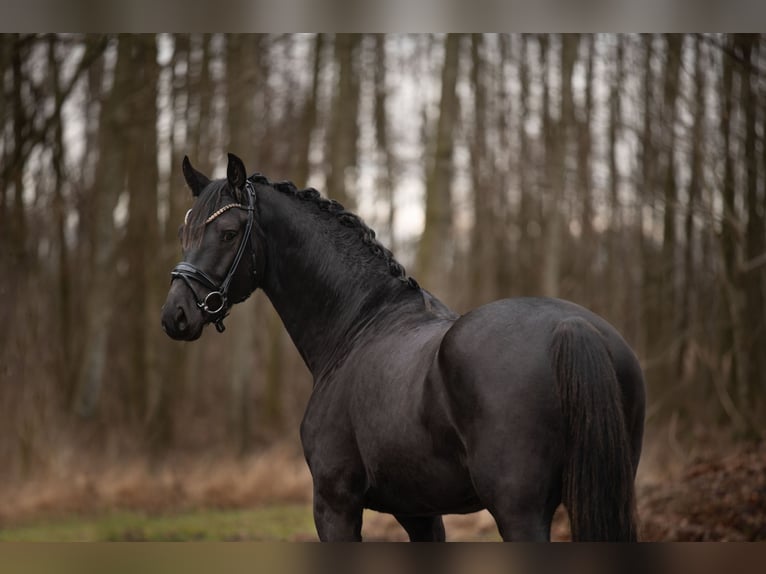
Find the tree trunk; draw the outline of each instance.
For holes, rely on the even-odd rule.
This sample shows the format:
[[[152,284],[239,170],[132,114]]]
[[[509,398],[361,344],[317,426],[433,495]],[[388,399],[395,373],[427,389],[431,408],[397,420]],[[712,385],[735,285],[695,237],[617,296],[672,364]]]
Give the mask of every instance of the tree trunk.
[[[213,101],[215,93],[215,87],[211,74],[211,61],[215,58],[212,46],[213,36],[205,33],[201,37],[193,36],[193,39],[199,41],[199,48],[194,52],[199,52],[199,69],[194,71],[194,84],[196,89],[190,90],[189,96],[197,113],[194,121],[190,122],[190,150],[189,154],[193,159],[195,165],[202,173],[210,173],[214,166],[211,160],[213,125],[214,116],[213,109]]]
[[[639,340],[639,352],[649,360],[650,364],[654,363],[659,341],[658,326],[658,299],[656,289],[658,281],[656,260],[653,243],[645,231],[653,232],[656,177],[655,167],[656,159],[654,127],[654,76],[652,65],[654,55],[652,35],[643,35],[643,78],[642,92],[643,114],[642,121],[640,166],[636,226],[641,263],[640,295],[637,307],[638,325],[642,334]]]
[[[744,109],[745,131],[744,154],[747,222],[745,230],[744,261],[742,272],[742,285],[744,293],[743,317],[742,321],[743,331],[744,384],[738,391],[740,404],[750,412],[757,397],[761,397],[766,387],[766,354],[763,349],[766,338],[766,311],[764,293],[766,285],[766,265],[762,264],[753,266],[753,262],[766,253],[766,229],[764,222],[766,204],[759,190],[758,158],[756,154],[756,127],[758,111],[758,78],[753,69],[754,62],[758,62],[758,50],[757,35],[743,34],[737,36],[742,63],[741,68],[742,104]]]
[[[493,111],[499,145],[497,151],[489,159],[494,165],[499,163],[504,167],[494,170],[494,176],[491,183],[496,191],[496,212],[493,220],[495,224],[493,242],[496,247],[494,267],[495,298],[510,297],[514,289],[514,256],[516,250],[509,232],[513,225],[508,188],[508,182],[513,179],[513,161],[511,157],[518,157],[519,153],[512,150],[513,130],[511,119],[514,110],[510,88],[513,83],[507,63],[514,62],[511,36],[503,33],[499,37],[500,49],[499,61],[495,65],[498,70],[497,77],[498,102]]]
[[[728,376],[723,385],[732,392],[743,387],[741,376],[745,369],[743,354],[740,319],[742,315],[740,278],[738,273],[739,261],[737,237],[741,219],[738,213],[735,180],[735,170],[732,141],[732,112],[735,99],[734,80],[734,63],[729,53],[724,53],[721,92],[721,110],[720,119],[723,138],[724,174],[722,193],[723,199],[723,217],[721,227],[721,247],[723,259],[723,297],[726,302],[725,315],[722,322],[721,353],[724,362],[728,362]],[[730,36],[727,40],[727,48],[733,51],[733,40]]]
[[[529,176],[533,169],[530,139],[526,127],[527,118],[531,117],[530,90],[530,75],[528,57],[528,35],[522,35],[519,62],[520,103],[519,134],[519,160],[516,167],[519,174],[519,186],[520,190],[518,226],[520,230],[519,247],[517,257],[518,262],[517,271],[518,291],[520,295],[533,295],[539,287],[539,266],[533,263],[536,259],[540,226],[540,204],[538,195],[539,187],[533,184],[533,178]],[[545,115],[544,109],[541,115]]]
[[[311,160],[311,144],[317,121],[317,110],[319,103],[319,89],[323,63],[323,54],[326,38],[325,34],[318,33],[315,37],[313,59],[313,69],[311,91],[307,96],[303,106],[303,111],[301,115],[301,133],[297,143],[296,157],[295,184],[301,187],[306,185],[310,176]]]
[[[132,390],[129,394],[129,411],[136,421],[147,424],[147,439],[151,448],[164,447],[169,437],[168,422],[155,417],[155,408],[163,394],[162,383],[157,370],[157,347],[159,343],[156,314],[161,305],[158,287],[166,285],[165,280],[159,282],[160,270],[156,247],[159,243],[158,202],[157,190],[159,181],[157,162],[157,100],[159,73],[155,35],[131,35],[120,38],[120,42],[128,45],[130,61],[131,92],[127,99],[130,122],[125,129],[127,137],[126,147],[123,151],[128,161],[127,183],[130,196],[128,204],[127,250],[129,270],[127,280],[131,288],[132,311],[125,318],[129,328],[130,367],[131,373],[128,382]]]
[[[690,163],[690,178],[688,188],[688,199],[685,216],[684,229],[683,281],[685,286],[681,290],[682,299],[679,322],[680,348],[677,357],[676,376],[682,380],[687,380],[690,374],[686,366],[691,362],[687,354],[692,335],[692,318],[696,283],[694,259],[695,235],[694,223],[695,213],[699,208],[704,175],[703,170],[703,135],[706,131],[705,121],[706,113],[705,95],[706,87],[704,69],[702,65],[701,41],[698,37],[695,43],[694,56],[694,92],[695,96],[691,138],[692,144]]]
[[[86,126],[83,157],[80,168],[83,173],[93,173],[92,177],[85,178],[81,183],[82,189],[72,188],[72,206],[77,216],[77,239],[72,250],[72,269],[87,269],[88,273],[73,273],[71,280],[73,293],[88,294],[93,287],[91,274],[95,268],[98,227],[96,217],[101,196],[97,194],[93,201],[90,194],[97,184],[98,165],[102,157],[102,151],[100,147],[106,136],[104,108],[109,97],[109,93],[103,81],[106,64],[106,57],[100,57],[87,69],[87,99],[83,107]],[[73,334],[72,340],[73,350],[72,379],[70,387],[67,391],[66,404],[74,409],[78,400],[89,340],[90,316],[95,312],[89,305],[88,297],[77,296],[72,299],[72,316],[79,319],[72,324]],[[110,44],[109,39],[102,39],[105,52]],[[96,40],[90,37],[84,42],[88,45]]]
[[[494,225],[494,212],[492,206],[492,195],[498,191],[492,189],[489,162],[487,157],[486,132],[487,96],[483,47],[483,38],[481,34],[471,34],[471,82],[474,93],[474,124],[470,151],[474,222],[472,233],[470,266],[471,270],[471,306],[487,303],[494,299],[494,260],[495,256]]]
[[[123,37],[118,41],[112,89],[103,102],[99,118],[98,153],[93,185],[88,192],[90,199],[89,211],[92,228],[92,254],[88,275],[91,279],[85,286],[84,298],[91,303],[84,308],[83,351],[82,364],[78,370],[78,381],[73,403],[73,410],[81,416],[90,416],[95,412],[104,381],[109,335],[109,327],[113,311],[113,288],[115,276],[113,272],[117,235],[113,220],[113,213],[119,196],[125,186],[126,173],[123,159],[126,148],[126,128],[131,119],[127,105],[133,74],[130,64],[130,43]]]
[[[662,360],[662,380],[669,381],[674,377],[673,368],[677,364],[678,354],[677,324],[678,294],[676,282],[676,247],[677,243],[676,220],[676,212],[678,197],[675,162],[677,103],[679,88],[679,76],[683,45],[683,36],[679,34],[668,34],[666,38],[667,47],[664,83],[663,124],[665,129],[663,143],[665,155],[664,196],[664,215],[659,292],[659,312],[661,340],[662,347],[667,354]]]
[[[335,57],[338,67],[337,78],[328,143],[329,161],[326,187],[328,195],[342,204],[349,210],[355,209],[354,200],[346,185],[351,176],[350,171],[357,167],[358,114],[360,91],[359,55],[361,40],[361,36],[357,34],[337,34],[335,40]]]
[[[8,151],[9,145],[6,126],[7,122],[7,115],[8,102],[4,96],[0,101],[0,173],[4,173],[9,157]],[[9,66],[13,45],[13,39],[7,35],[2,34],[0,38],[0,75],[4,86],[6,71]],[[7,196],[9,188],[7,178],[0,176],[0,222],[8,222]],[[0,225],[0,245],[5,246],[10,244],[9,225]],[[7,255],[5,247],[0,252],[0,262],[4,267],[11,263],[4,260]]]
[[[598,279],[593,275],[596,271],[595,261],[598,250],[594,235],[593,220],[594,213],[592,195],[592,127],[593,105],[593,84],[595,49],[595,36],[589,33],[585,38],[587,47],[585,69],[585,99],[582,120],[578,121],[572,116],[573,127],[578,131],[577,148],[577,177],[578,197],[581,208],[580,226],[581,238],[579,245],[580,254],[576,259],[580,261],[579,268],[583,272],[576,291],[577,299],[598,308],[598,302],[593,300],[594,286],[598,284]],[[618,299],[617,292],[612,292],[613,298]],[[575,44],[575,55],[578,50]],[[571,81],[569,87],[571,93]]]
[[[11,259],[17,270],[24,270],[26,257],[26,217],[23,194],[23,172],[26,161],[24,146],[28,131],[28,120],[22,97],[23,72],[22,63],[26,58],[27,49],[26,44],[20,35],[16,35],[16,40],[11,55],[11,104],[13,111],[12,131],[13,135],[13,152],[10,166],[11,172],[10,178],[14,189],[11,217],[9,221]]]
[[[62,379],[61,394],[64,405],[71,398],[75,381],[73,368],[71,302],[71,284],[69,254],[66,235],[66,220],[69,209],[64,195],[65,175],[63,129],[63,121],[60,113],[63,105],[63,96],[61,88],[60,67],[56,53],[57,41],[55,36],[48,36],[48,59],[55,105],[54,109],[58,111],[53,121],[52,166],[54,174],[53,209],[55,220],[55,234],[57,246],[58,272],[57,306],[58,310],[58,337],[60,341],[58,371]]]
[[[375,71],[374,75],[375,93],[374,108],[377,154],[381,158],[378,163],[377,192],[387,205],[388,209],[386,220],[386,231],[388,247],[396,254],[396,241],[394,228],[396,215],[396,204],[394,195],[395,185],[395,160],[389,136],[389,119],[387,105],[388,90],[387,79],[386,36],[378,33],[375,37]]]
[[[608,134],[609,148],[608,152],[609,172],[609,209],[610,213],[608,255],[609,291],[612,295],[609,310],[609,318],[614,321],[622,320],[626,322],[631,318],[624,315],[622,301],[627,298],[616,295],[630,288],[628,281],[620,285],[621,266],[619,261],[623,255],[622,244],[622,210],[619,197],[620,179],[617,154],[617,144],[620,133],[622,108],[621,104],[622,90],[624,79],[624,38],[619,34],[616,39],[617,44],[611,86],[609,104],[609,121]]]
[[[545,232],[545,249],[543,265],[543,281],[542,290],[544,295],[550,297],[559,297],[561,287],[561,267],[563,244],[563,222],[562,204],[566,196],[567,178],[566,158],[568,154],[571,130],[574,126],[574,103],[572,89],[572,77],[579,41],[579,35],[565,33],[561,38],[561,66],[560,71],[561,93],[561,116],[557,125],[550,117],[547,122],[546,147],[547,169],[552,175],[546,191],[549,199]],[[548,41],[541,43],[541,52],[545,53]],[[546,102],[548,89],[546,81],[544,96]],[[550,116],[550,108],[546,106],[546,115]],[[547,57],[546,65],[541,68],[547,71]]]
[[[449,267],[448,255],[449,235],[451,228],[451,194],[453,167],[453,134],[457,117],[458,107],[456,88],[461,37],[455,34],[448,34],[445,39],[445,57],[442,72],[441,98],[436,133],[434,154],[429,166],[426,177],[425,222],[418,249],[416,267],[424,288],[433,289],[446,285]]]

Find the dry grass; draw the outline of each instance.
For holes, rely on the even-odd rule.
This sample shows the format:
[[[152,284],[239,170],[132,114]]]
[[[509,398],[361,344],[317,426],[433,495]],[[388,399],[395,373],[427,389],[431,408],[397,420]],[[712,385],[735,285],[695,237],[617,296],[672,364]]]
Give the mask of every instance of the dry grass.
[[[124,462],[118,465],[94,462],[75,468],[58,467],[56,471],[28,482],[5,487],[5,502],[0,508],[0,525],[6,526],[30,522],[40,518],[70,515],[88,515],[117,510],[139,510],[154,514],[183,511],[195,508],[229,509],[253,507],[270,503],[309,503],[311,499],[311,478],[305,462],[291,446],[279,445],[242,460],[228,458],[182,459],[167,462],[158,468],[151,468],[143,458]]]
[[[59,456],[44,475],[28,482],[3,485],[4,503],[0,507],[0,528],[9,528],[74,517],[96,517],[122,512],[139,512],[157,519],[209,511],[239,512],[271,507],[278,515],[280,508],[301,508],[293,512],[310,520],[312,487],[310,474],[298,446],[288,443],[271,447],[242,460],[226,455],[205,458],[177,457],[157,467],[150,467],[143,457],[118,464],[110,461],[84,463],[76,457]],[[725,537],[714,534],[736,521],[709,503],[703,504],[710,517],[701,510],[700,492],[710,487],[709,499],[731,495],[744,489],[742,508],[751,508],[764,499],[763,481],[756,476],[765,460],[763,446],[733,457],[723,458],[732,450],[721,445],[711,446],[708,461],[701,467],[697,453],[682,456],[663,435],[647,440],[637,478],[637,496],[644,539],[688,539],[686,532],[694,532],[698,539],[751,539],[760,537],[760,526],[751,528],[755,535],[729,529]],[[444,517],[448,540],[499,540],[497,529],[489,513],[485,511],[474,514]],[[392,516],[365,510],[363,533],[364,539],[402,541],[408,538]],[[569,540],[569,523],[564,509],[560,507],[554,519],[551,535],[554,541]],[[291,540],[317,540],[313,529],[304,529],[286,535]],[[695,523],[683,530],[690,519]],[[759,513],[753,520],[762,520]],[[693,482],[695,492],[689,492]]]

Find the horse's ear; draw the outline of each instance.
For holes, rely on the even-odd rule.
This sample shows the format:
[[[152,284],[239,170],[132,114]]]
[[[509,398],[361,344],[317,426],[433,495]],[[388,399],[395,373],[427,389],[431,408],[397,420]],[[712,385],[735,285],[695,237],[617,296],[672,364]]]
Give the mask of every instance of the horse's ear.
[[[235,190],[240,190],[245,186],[246,180],[246,172],[244,164],[240,158],[230,152],[228,155],[227,178],[229,185]]]
[[[201,192],[211,181],[204,175],[193,168],[187,155],[184,157],[182,164],[182,169],[186,182],[194,197],[198,197]]]

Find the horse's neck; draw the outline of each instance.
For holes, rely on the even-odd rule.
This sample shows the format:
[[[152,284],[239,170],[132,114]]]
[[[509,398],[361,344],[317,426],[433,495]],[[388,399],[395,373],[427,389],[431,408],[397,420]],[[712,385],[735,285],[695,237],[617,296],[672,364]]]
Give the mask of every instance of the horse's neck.
[[[259,195],[259,208],[261,224],[266,240],[266,270],[262,288],[273,304],[305,362],[316,378],[329,369],[348,352],[353,341],[369,321],[373,320],[379,309],[392,299],[386,289],[396,288],[396,279],[372,273],[365,265],[355,265],[353,255],[343,251],[332,235],[343,231],[338,223],[330,219],[323,221],[311,212],[317,208],[308,201],[290,197],[281,192],[269,189]],[[351,242],[349,249],[363,248]],[[329,229],[322,226],[338,226]]]

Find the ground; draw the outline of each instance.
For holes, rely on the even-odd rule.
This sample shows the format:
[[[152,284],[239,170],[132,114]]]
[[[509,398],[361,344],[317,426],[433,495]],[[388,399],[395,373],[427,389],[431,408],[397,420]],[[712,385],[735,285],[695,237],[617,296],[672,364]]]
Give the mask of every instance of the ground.
[[[248,461],[180,463],[177,467],[149,470],[134,464],[129,470],[97,469],[68,476],[55,476],[5,488],[7,503],[0,507],[0,541],[42,540],[49,541],[103,540],[316,540],[310,504],[311,482],[303,460],[290,448],[276,448]],[[721,447],[693,457],[671,473],[652,468],[638,472],[637,495],[642,541],[739,541],[766,540],[766,442]],[[449,540],[499,540],[492,516],[484,512],[470,515],[445,517]],[[365,513],[363,536],[369,540],[406,540],[405,534],[390,516],[369,511]],[[553,540],[569,539],[567,515],[559,508],[552,531]]]
[[[720,453],[697,458],[686,465],[678,479],[666,484],[643,485],[639,493],[639,509],[642,522],[643,539],[654,541],[665,540],[688,541],[747,541],[766,540],[766,442],[741,446],[730,453]]]

